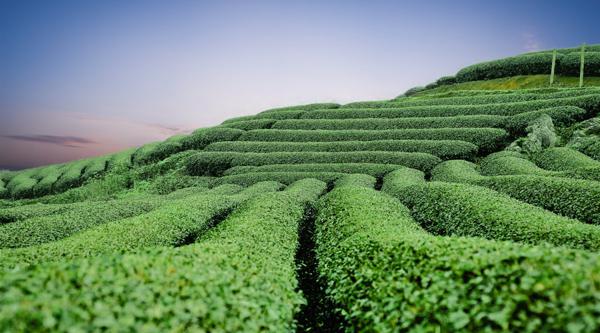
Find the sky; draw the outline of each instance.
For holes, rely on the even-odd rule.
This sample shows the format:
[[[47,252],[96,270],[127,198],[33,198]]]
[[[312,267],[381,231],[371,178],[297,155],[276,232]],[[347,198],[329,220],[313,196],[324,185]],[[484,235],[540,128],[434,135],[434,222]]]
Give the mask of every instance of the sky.
[[[600,43],[600,27],[597,23],[600,1],[376,1],[252,1],[118,0],[63,1],[0,0],[0,168],[17,169],[101,155],[159,140],[198,128],[214,126],[231,117],[253,114],[269,108],[316,102],[346,102],[393,98],[411,87],[427,84],[470,64],[536,50]]]

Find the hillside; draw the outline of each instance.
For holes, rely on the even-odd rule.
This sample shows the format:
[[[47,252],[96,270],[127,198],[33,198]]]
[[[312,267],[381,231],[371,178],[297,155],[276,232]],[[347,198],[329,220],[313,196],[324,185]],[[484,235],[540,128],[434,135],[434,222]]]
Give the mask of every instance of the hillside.
[[[0,306],[0,332],[60,331],[189,332],[486,331],[538,332],[543,331],[597,332],[600,328],[600,117],[600,44],[587,47],[584,87],[578,88],[579,49],[558,50],[555,84],[548,86],[552,52],[533,53],[468,66],[452,76],[386,101],[361,101],[347,104],[323,103],[277,108],[225,121],[220,125],[106,156],[18,171],[0,171]]]

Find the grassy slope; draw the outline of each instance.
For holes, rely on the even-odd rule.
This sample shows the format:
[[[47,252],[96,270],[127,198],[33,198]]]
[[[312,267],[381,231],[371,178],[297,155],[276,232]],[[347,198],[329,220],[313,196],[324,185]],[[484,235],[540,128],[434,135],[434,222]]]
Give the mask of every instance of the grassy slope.
[[[425,96],[430,94],[441,93],[460,90],[509,90],[522,89],[545,88],[549,87],[549,75],[523,75],[511,77],[489,80],[468,82],[446,85],[431,89],[416,94],[413,96]],[[578,87],[579,83],[579,77],[567,76],[557,76],[552,87]],[[600,77],[586,77],[584,80],[584,86],[588,87],[593,86],[600,86]]]

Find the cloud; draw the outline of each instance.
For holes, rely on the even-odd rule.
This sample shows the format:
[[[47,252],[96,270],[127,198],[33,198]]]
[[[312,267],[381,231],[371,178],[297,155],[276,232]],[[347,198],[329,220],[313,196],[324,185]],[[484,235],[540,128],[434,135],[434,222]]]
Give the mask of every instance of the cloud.
[[[159,124],[152,124],[142,123],[142,125],[148,127],[153,128],[159,131],[160,133],[168,135],[184,134],[188,134],[194,130],[181,128],[180,127],[170,126]]]
[[[44,143],[53,144],[65,147],[75,148],[79,148],[88,145],[93,144],[97,144],[97,142],[86,138],[74,136],[65,136],[43,135],[5,135],[1,137],[17,140],[31,142]]]
[[[522,34],[522,36],[524,44],[523,47],[527,52],[539,51],[541,47],[540,42],[535,34],[528,32]]]

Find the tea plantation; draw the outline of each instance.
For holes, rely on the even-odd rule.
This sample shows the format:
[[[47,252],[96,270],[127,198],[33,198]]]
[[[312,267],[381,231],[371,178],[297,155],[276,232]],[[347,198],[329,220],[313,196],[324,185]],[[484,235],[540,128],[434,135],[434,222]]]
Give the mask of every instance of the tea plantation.
[[[579,49],[557,50],[557,84],[548,86],[552,52],[532,53],[470,66],[449,77],[390,100],[357,102],[348,104],[320,103],[279,108],[225,121],[220,125],[106,156],[18,171],[0,171],[0,331],[8,332],[462,332],[600,332],[600,84],[600,44],[587,47],[584,87],[566,85],[579,75]]]

